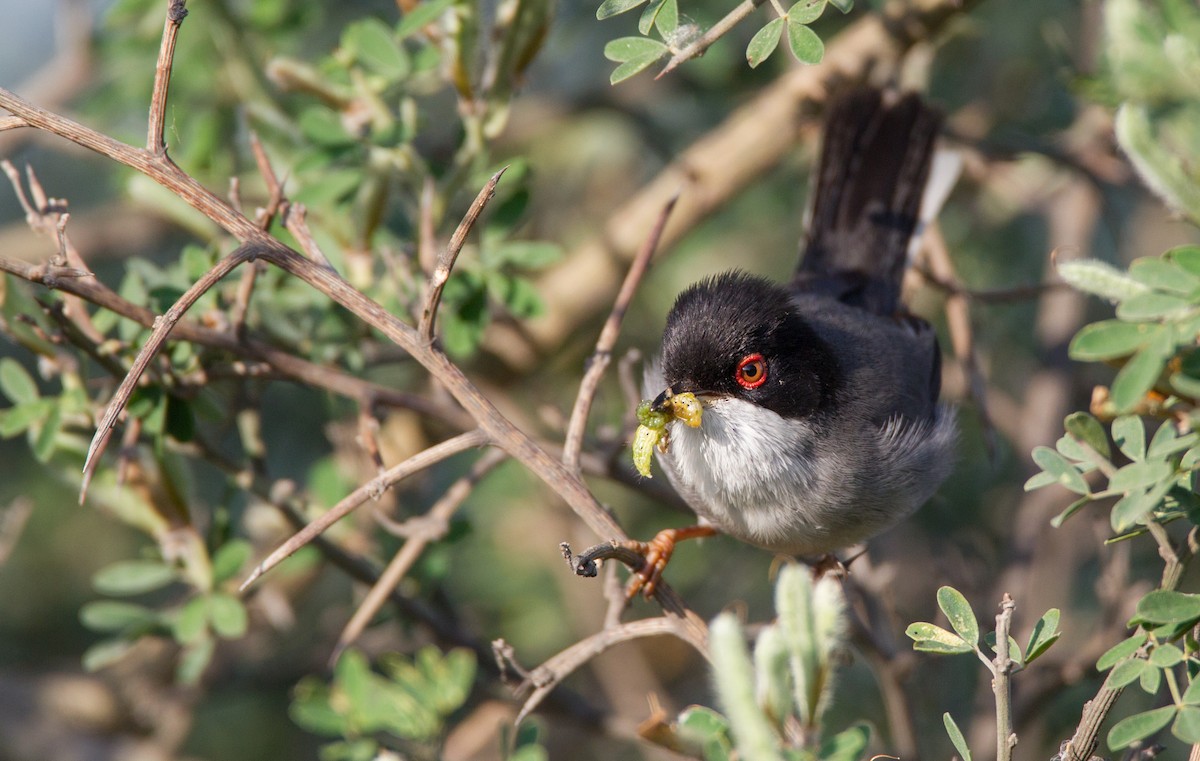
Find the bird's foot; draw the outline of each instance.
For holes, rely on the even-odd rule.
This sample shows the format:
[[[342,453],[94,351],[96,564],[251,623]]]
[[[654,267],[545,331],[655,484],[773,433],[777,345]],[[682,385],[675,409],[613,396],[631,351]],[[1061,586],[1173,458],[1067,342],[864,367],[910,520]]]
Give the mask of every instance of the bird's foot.
[[[687,539],[713,536],[718,532],[710,526],[704,524],[676,529],[667,529],[660,531],[650,542],[630,541],[622,545],[642,556],[644,560],[640,568],[633,573],[626,588],[626,600],[632,600],[640,591],[648,600],[652,597],[663,572],[673,553],[676,544]]]

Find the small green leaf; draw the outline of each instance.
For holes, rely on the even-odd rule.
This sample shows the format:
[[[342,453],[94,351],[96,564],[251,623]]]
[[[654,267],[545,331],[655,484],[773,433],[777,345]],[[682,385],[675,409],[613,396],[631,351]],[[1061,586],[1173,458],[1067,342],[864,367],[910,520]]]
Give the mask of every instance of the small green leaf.
[[[0,359],[0,391],[16,406],[32,402],[39,398],[37,384],[29,373],[14,359],[7,357]]]
[[[1144,460],[1146,451],[1146,438],[1144,425],[1140,417],[1132,414],[1116,418],[1111,425],[1112,436],[1119,449],[1128,457],[1133,460]]]
[[[1139,685],[1143,691],[1151,695],[1157,694],[1162,683],[1162,671],[1154,666],[1149,666],[1141,672],[1139,679]]]
[[[1025,650],[1024,659],[1026,664],[1031,663],[1048,649],[1059,637],[1058,626],[1060,618],[1060,611],[1056,608],[1051,608],[1044,614],[1034,626]]]
[[[215,552],[212,562],[213,585],[219,584],[236,576],[241,569],[249,559],[253,549],[249,542],[241,539],[235,539],[226,543]]]
[[[829,0],[829,4],[836,8],[844,14],[848,14],[853,8],[853,0]]]
[[[1109,488],[1116,491],[1128,492],[1140,489],[1144,489],[1170,477],[1174,472],[1172,467],[1163,460],[1147,460],[1139,462],[1136,461],[1124,466],[1111,476],[1109,483]]]
[[[1042,471],[1029,478],[1024,485],[1024,491],[1028,492],[1051,485],[1060,483],[1058,478],[1053,474]]]
[[[1150,345],[1141,349],[1121,368],[1111,386],[1111,398],[1119,412],[1126,412],[1133,409],[1153,387],[1162,373],[1168,357],[1163,355],[1155,346]]]
[[[1193,431],[1181,436],[1177,432],[1174,421],[1169,419],[1162,422],[1152,438],[1146,456],[1151,459],[1159,459],[1168,457],[1188,449],[1195,445],[1200,439],[1200,433]]]
[[[125,657],[132,648],[134,643],[125,639],[110,639],[98,643],[88,648],[82,657],[82,664],[85,671],[92,673],[111,665]]]
[[[914,650],[944,654],[970,653],[974,648],[958,635],[932,624],[923,622],[918,622],[910,625],[905,632],[907,636],[914,640]]]
[[[1194,745],[1200,743],[1200,707],[1193,705],[1183,705],[1179,710],[1172,728],[1172,733],[1175,737],[1188,744]]]
[[[1111,648],[1097,660],[1097,670],[1102,672],[1111,668],[1120,662],[1134,655],[1145,642],[1147,637],[1146,633],[1141,632],[1124,640]]]
[[[667,46],[656,40],[649,40],[645,37],[619,37],[604,46],[604,57],[611,61],[623,61],[640,60],[650,55],[659,56],[667,54]]]
[[[1162,624],[1178,624],[1200,619],[1200,596],[1165,590],[1157,590],[1147,593],[1136,605],[1136,616],[1145,621]]]
[[[1200,678],[1193,677],[1184,693],[1182,697],[1182,702],[1187,705],[1200,706]]]
[[[378,19],[368,18],[347,25],[342,36],[342,45],[353,52],[356,58],[361,64],[375,73],[391,79],[401,78],[408,74],[410,67],[409,58],[391,28]]]
[[[639,73],[653,64],[661,58],[660,54],[641,58],[637,58],[626,61],[616,68],[610,75],[610,84],[615,85]]]
[[[755,68],[768,58],[775,50],[780,40],[785,22],[785,18],[779,17],[768,22],[753,36],[748,45],[746,51],[747,60],[751,68]]]
[[[679,18],[677,0],[665,0],[661,8],[656,17],[655,24],[659,34],[665,39],[669,38],[678,28],[679,24]]]
[[[211,595],[209,606],[209,617],[215,632],[224,639],[236,639],[242,637],[246,632],[248,623],[247,612],[241,600],[227,593],[218,592]]]
[[[964,761],[972,761],[972,757],[963,734],[948,711],[943,716],[944,725],[948,736],[960,757]]]
[[[1156,292],[1148,292],[1135,295],[1122,301],[1116,311],[1117,317],[1128,322],[1148,322],[1181,315],[1195,307],[1189,299],[1178,296]]]
[[[561,260],[565,255],[564,249],[556,243],[532,241],[508,241],[497,245],[487,247],[480,256],[488,267],[499,268],[508,265],[534,270],[542,269]]]
[[[799,62],[816,65],[822,60],[824,52],[824,44],[818,35],[810,27],[794,22],[789,19],[787,26],[789,45],[792,53]]]
[[[0,437],[8,438],[19,434],[39,424],[51,414],[56,404],[55,399],[39,399],[33,402],[27,403],[0,411]]]
[[[801,24],[805,25],[810,24],[818,19],[824,11],[827,0],[798,0],[787,12],[787,17],[789,22]]]
[[[212,638],[206,637],[183,649],[176,671],[176,680],[182,685],[188,686],[197,684],[211,661],[215,648],[215,643]]]
[[[937,599],[939,606],[949,621],[954,630],[964,641],[973,646],[977,644],[979,637],[979,627],[970,605],[964,596],[955,589],[949,586],[942,586],[937,592]]]
[[[1114,667],[1106,683],[1106,687],[1113,689],[1119,689],[1141,678],[1143,672],[1147,669],[1155,670],[1144,660],[1134,658],[1123,661]]]
[[[1022,652],[1019,645],[1015,639],[1011,635],[1008,639],[1009,650],[1008,654],[1010,660],[1017,664],[1022,664]],[[984,634],[984,640],[989,649],[995,654],[999,655],[996,643],[996,632],[992,631]]]
[[[1107,460],[1111,455],[1108,438],[1100,422],[1093,416],[1085,412],[1076,412],[1067,416],[1064,421],[1064,428],[1073,437],[1086,444]]]
[[[1068,352],[1070,357],[1078,361],[1098,361],[1118,358],[1130,355],[1145,345],[1163,329],[1160,325],[1141,323],[1136,324],[1115,320],[1107,320],[1086,325],[1075,335],[1070,344]]]
[[[624,13],[635,8],[647,0],[604,0],[597,10],[596,17],[599,20],[603,20],[619,14]]]
[[[159,589],[176,580],[177,576],[175,570],[159,561],[144,561],[133,560],[117,562],[102,569],[94,575],[92,582],[94,588],[101,593],[118,596],[139,594]]]
[[[304,110],[299,116],[298,125],[302,134],[310,141],[320,148],[336,148],[349,146],[356,143],[356,138],[347,132],[340,119],[335,113],[323,106],[313,106]],[[355,175],[361,177],[361,173],[356,171]]]
[[[1035,463],[1045,471],[1053,475],[1059,484],[1078,494],[1085,495],[1089,493],[1089,489],[1078,468],[1056,451],[1047,447],[1040,446],[1033,449],[1032,456]]]
[[[1149,492],[1139,490],[1122,497],[1112,508],[1110,514],[1110,524],[1115,534],[1120,534],[1132,528],[1148,513],[1155,507],[1156,503],[1149,500]]]
[[[452,5],[455,0],[424,0],[410,11],[404,14],[396,29],[396,37],[402,40],[425,27],[434,21]]]
[[[831,738],[826,739],[821,746],[817,757],[824,761],[857,761],[863,757],[864,752],[870,741],[871,735],[870,726],[863,722],[859,722],[844,730]]]
[[[1163,643],[1154,648],[1149,654],[1148,661],[1155,666],[1161,669],[1170,668],[1182,662],[1185,657],[1183,652],[1176,646],[1170,643]]]
[[[1168,250],[1163,256],[1186,271],[1194,275],[1200,275],[1200,246],[1192,245],[1184,245]]]
[[[1128,273],[1137,280],[1156,289],[1183,296],[1189,296],[1191,292],[1200,286],[1200,277],[1166,258],[1146,257],[1132,261]]]
[[[196,643],[207,634],[209,609],[209,598],[205,595],[197,595],[188,601],[180,610],[173,624],[173,635],[178,642],[185,645]]]
[[[86,603],[80,610],[80,620],[87,628],[100,632],[117,632],[132,628],[150,625],[157,621],[157,613],[144,606],[120,601],[103,600]]]
[[[55,404],[41,424],[32,447],[35,458],[42,463],[48,462],[54,453],[56,448],[59,434],[62,428],[62,405]]]
[[[638,27],[639,34],[648,35],[653,27],[659,13],[667,0],[651,0],[639,18]]]
[[[1108,735],[1107,740],[1109,747],[1114,750],[1118,750],[1155,733],[1167,725],[1175,715],[1177,709],[1172,705],[1156,709],[1125,718],[1112,727]]]
[[[1091,259],[1083,259],[1058,264],[1057,272],[1067,283],[1078,290],[1117,302],[1150,290],[1147,286],[1135,280],[1124,272],[1102,261]]]

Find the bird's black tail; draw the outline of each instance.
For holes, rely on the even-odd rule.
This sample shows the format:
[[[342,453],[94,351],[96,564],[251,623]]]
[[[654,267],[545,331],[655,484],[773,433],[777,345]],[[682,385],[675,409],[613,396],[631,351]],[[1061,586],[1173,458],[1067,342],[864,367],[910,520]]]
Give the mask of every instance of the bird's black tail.
[[[889,103],[878,89],[859,89],[837,99],[830,107],[815,187],[810,224],[796,278],[796,287],[830,293],[843,301],[884,315],[897,313],[900,289],[910,241],[917,224],[942,115],[911,92]]]

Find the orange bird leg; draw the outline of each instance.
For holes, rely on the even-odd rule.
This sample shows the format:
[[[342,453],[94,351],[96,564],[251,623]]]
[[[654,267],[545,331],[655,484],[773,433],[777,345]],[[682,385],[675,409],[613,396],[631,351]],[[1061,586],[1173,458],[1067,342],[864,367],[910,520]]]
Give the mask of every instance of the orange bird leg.
[[[674,551],[676,543],[689,539],[713,536],[718,533],[713,527],[706,525],[697,525],[683,528],[661,530],[650,542],[630,541],[622,544],[645,558],[642,566],[632,574],[626,590],[626,600],[632,600],[640,591],[648,600],[652,597],[663,572]]]

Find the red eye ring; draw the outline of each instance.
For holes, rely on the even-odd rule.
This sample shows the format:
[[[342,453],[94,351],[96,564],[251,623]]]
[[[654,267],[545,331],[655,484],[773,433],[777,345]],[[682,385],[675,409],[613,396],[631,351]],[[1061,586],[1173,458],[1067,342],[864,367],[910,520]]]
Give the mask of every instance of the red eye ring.
[[[760,353],[752,353],[741,359],[735,372],[735,379],[739,385],[747,389],[752,389],[760,387],[767,381],[767,363]]]

